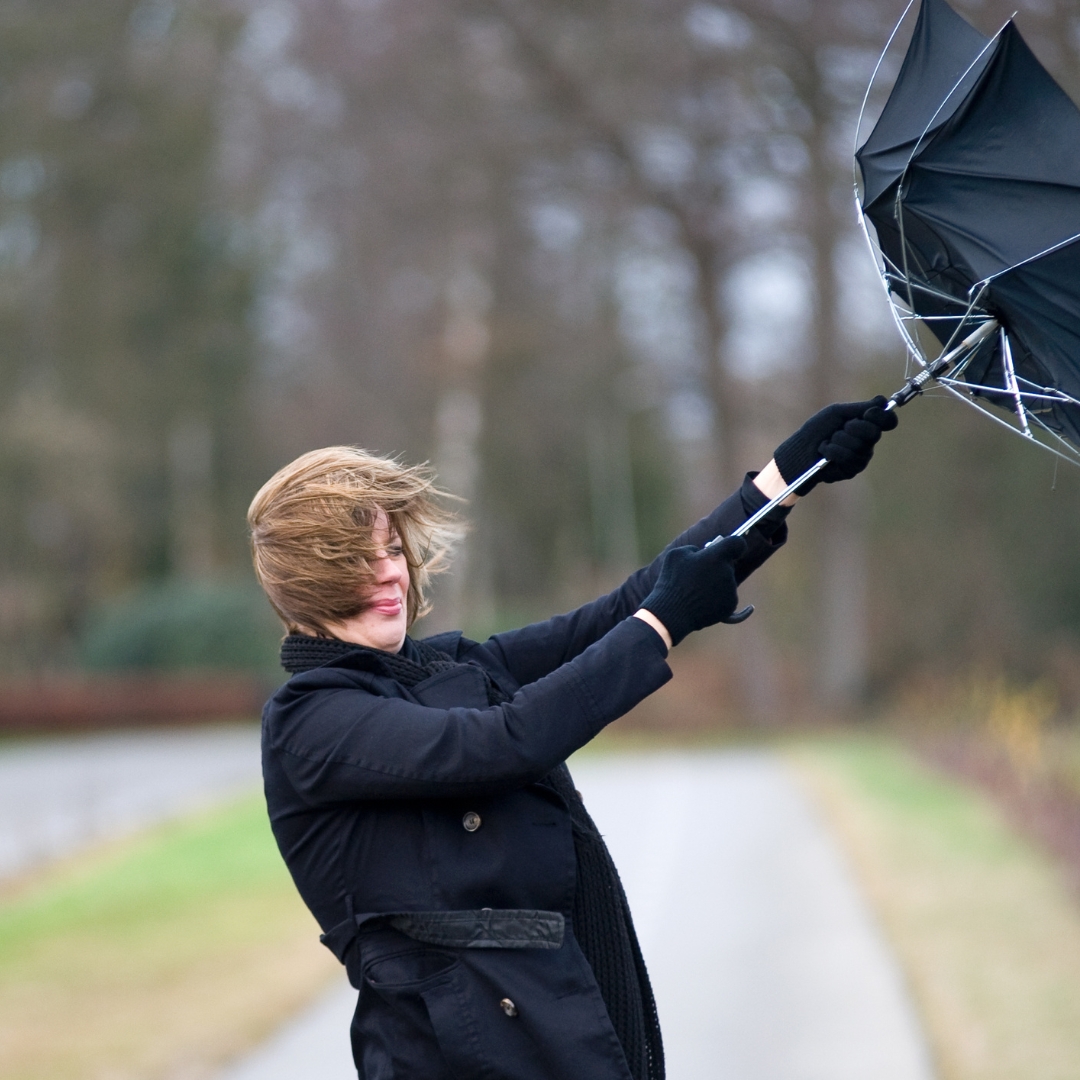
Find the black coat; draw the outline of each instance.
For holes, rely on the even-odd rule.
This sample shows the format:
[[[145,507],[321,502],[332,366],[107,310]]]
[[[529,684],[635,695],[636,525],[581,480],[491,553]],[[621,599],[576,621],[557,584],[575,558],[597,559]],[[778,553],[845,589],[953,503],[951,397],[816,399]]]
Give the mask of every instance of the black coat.
[[[575,854],[567,805],[539,779],[670,678],[665,646],[656,631],[632,616],[656,579],[658,559],[610,594],[563,616],[475,643],[454,632],[427,640],[465,665],[430,677],[410,690],[374,667],[361,650],[291,678],[268,703],[263,716],[263,765],[272,830],[301,894],[325,932],[322,939],[342,961],[360,994],[352,1028],[354,1056],[362,1080],[632,1080],[592,971],[576,941],[570,919],[575,883]],[[763,500],[750,483],[673,543],[699,544],[733,529]],[[787,533],[780,516],[752,531],[736,574],[744,578],[784,542]],[[504,704],[489,707],[485,674],[512,698]]]

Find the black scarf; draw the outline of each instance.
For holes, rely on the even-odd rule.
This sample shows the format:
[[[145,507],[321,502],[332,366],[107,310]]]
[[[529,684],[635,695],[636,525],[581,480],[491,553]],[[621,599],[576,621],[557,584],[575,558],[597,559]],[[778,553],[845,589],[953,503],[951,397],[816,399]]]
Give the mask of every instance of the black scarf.
[[[572,913],[573,932],[591,967],[634,1080],[664,1080],[665,1070],[659,1022],[649,979],[637,940],[624,890],[605,843],[573,785],[567,765],[561,764],[539,782],[565,800],[571,816],[578,878]],[[291,634],[283,640],[280,663],[291,675],[317,667],[355,652],[362,652],[375,668],[409,689],[435,673],[459,666],[453,658],[431,646],[407,637],[399,653],[393,654],[333,639]],[[499,705],[511,699],[486,673],[488,705]]]

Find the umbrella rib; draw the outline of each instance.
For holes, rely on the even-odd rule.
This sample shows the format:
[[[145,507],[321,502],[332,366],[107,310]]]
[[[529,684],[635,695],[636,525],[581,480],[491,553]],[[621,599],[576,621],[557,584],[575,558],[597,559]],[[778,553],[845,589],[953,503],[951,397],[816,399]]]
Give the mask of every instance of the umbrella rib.
[[[1014,400],[1023,432],[1028,438],[1032,438],[1027,416],[1027,412],[1024,406],[1016,378],[1010,341],[1004,327],[1000,327],[1000,335],[1003,363],[1007,383]]]
[[[982,280],[979,284],[986,285],[1003,275],[1044,257],[1072,244],[1080,239],[1080,233],[1077,233],[1047,248],[1042,251],[993,274]]]
[[[1036,414],[1032,414],[1032,419],[1046,434],[1076,453],[1075,448],[1061,435],[1052,429]],[[1033,440],[1040,446],[1059,456],[1065,456],[1058,451],[1053,447],[1044,442],[1033,437]]]
[[[1008,392],[1007,388],[972,382],[968,380],[958,378],[956,373],[968,365],[966,361],[948,376],[940,377],[937,381],[946,385],[952,385],[963,390],[990,394],[1003,395]],[[1020,390],[1020,396],[1026,399],[1034,401],[1045,401],[1053,403],[1068,404],[1080,406],[1080,402],[1063,392],[1058,391],[1042,393]]]
[[[947,379],[954,382],[958,381],[960,376],[970,365],[976,354],[976,350],[973,350],[959,362],[947,376],[943,377],[940,381]]]
[[[894,217],[897,222],[900,236],[900,247],[902,259],[902,272],[903,278],[907,285],[909,307],[913,310],[915,306],[912,293],[912,283],[908,263],[908,244],[907,244],[901,195],[903,188],[903,175],[897,187],[894,211]]]
[[[1074,397],[1058,387],[1041,385],[1019,374],[1017,378],[1018,384],[1022,383],[1035,388],[1034,390],[1020,390],[1024,396],[1034,398],[1042,398],[1080,406],[1080,401]]]
[[[970,302],[963,315],[958,317],[959,321],[948,339],[943,346],[943,352],[949,351],[957,337],[972,314],[985,291],[985,285]]]
[[[1006,420],[992,412],[981,404],[968,394],[960,391],[946,383],[941,382],[942,388],[960,401],[977,410],[992,421],[1000,425],[1015,435],[1021,435],[1020,431]],[[1034,440],[1044,449],[1058,457],[1074,465],[1080,465],[1077,451],[1065,440],[1036,417],[1034,417],[1039,426],[1068,448],[1073,453],[1067,454],[1045,442]]]
[[[891,261],[881,249],[879,244],[871,236],[856,186],[855,201],[858,221],[873,260],[877,267],[879,254],[883,269],[879,269],[879,281],[882,286],[894,323],[905,344],[906,351],[905,370],[909,372],[911,359],[921,360],[917,349],[900,316],[889,285],[887,271]]]
[[[959,307],[963,307],[968,314],[971,310],[970,305],[966,305],[964,301],[953,295],[936,289],[932,286],[918,281],[912,281],[910,286],[920,292],[925,293],[937,299],[955,304]],[[954,315],[947,315],[943,316],[927,316],[926,319],[946,319],[959,317]]]
[[[1075,448],[1060,434],[1052,429],[1037,415],[1033,415],[1032,420],[1050,436],[1071,450],[1075,453]],[[1038,440],[1034,440],[1047,449],[1062,456],[1058,450]]]
[[[885,253],[880,247],[874,249],[873,242],[871,242],[871,249],[880,252],[881,259],[883,264],[882,271],[886,275],[890,269],[898,276],[902,273],[901,269],[890,256]],[[865,226],[865,216],[860,213],[860,217],[863,224],[864,231],[869,236]]]
[[[894,310],[894,315],[901,324],[908,321],[921,322],[955,320],[957,325],[941,351],[947,351],[965,324],[973,315],[981,317],[983,321],[992,317],[989,312],[978,306],[983,294],[986,290],[985,285],[967,305],[962,314],[941,316],[921,316],[912,307],[906,314],[896,315],[896,305],[891,292],[889,295],[890,303]],[[930,287],[915,283],[915,287],[936,297],[959,305],[963,302],[951,295],[937,292]],[[915,349],[923,363],[927,362],[922,355],[922,349]]]
[[[905,323],[905,319],[893,298],[891,293],[887,292],[886,297],[895,323],[905,343],[908,354],[908,360],[914,359],[925,368],[926,362],[918,346]]]

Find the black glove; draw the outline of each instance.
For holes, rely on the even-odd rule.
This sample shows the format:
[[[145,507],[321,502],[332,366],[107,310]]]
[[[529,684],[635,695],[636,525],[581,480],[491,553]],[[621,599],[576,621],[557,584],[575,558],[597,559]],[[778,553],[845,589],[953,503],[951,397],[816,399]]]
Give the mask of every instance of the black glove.
[[[897,426],[898,418],[895,411],[885,412],[886,398],[880,395],[868,401],[832,404],[817,412],[775,450],[773,458],[785,482],[790,484],[823,457],[831,463],[795,491],[801,496],[806,494],[819,482],[831,483],[852,478],[867,466],[882,432],[892,430]]]
[[[691,632],[710,626],[731,616],[738,604],[736,580],[733,565],[746,551],[746,541],[740,537],[728,537],[703,549],[690,545],[671,549],[663,557],[659,575],[653,589],[640,606],[654,615],[665,626],[675,646]]]

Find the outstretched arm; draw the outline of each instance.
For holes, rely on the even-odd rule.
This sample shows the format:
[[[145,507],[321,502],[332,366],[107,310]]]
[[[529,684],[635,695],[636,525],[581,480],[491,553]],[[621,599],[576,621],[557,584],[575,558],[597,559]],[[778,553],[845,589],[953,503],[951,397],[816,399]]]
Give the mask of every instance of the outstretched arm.
[[[687,546],[700,547],[719,536],[729,535],[822,456],[831,463],[782,505],[769,512],[747,535],[746,551],[732,564],[736,583],[741,583],[787,541],[786,517],[790,506],[819,482],[830,483],[854,477],[867,466],[882,432],[896,427],[896,412],[884,412],[885,399],[881,397],[862,402],[833,404],[817,412],[777,448],[772,459],[760,473],[748,473],[741,488],[675,540],[652,563],[633,574],[615,591],[564,615],[494,637],[482,646],[463,641],[464,647],[487,650],[522,685],[540,678],[574,657],[624,619],[636,613],[657,582],[663,557],[674,548]]]
[[[673,540],[653,562],[634,573],[615,591],[572,611],[520,629],[496,635],[481,645],[463,640],[459,658],[466,659],[470,650],[486,650],[521,686],[542,677],[578,655],[623,620],[635,614],[656,583],[664,555],[674,548],[690,546],[699,548],[718,536],[728,535],[768,501],[768,494],[755,485],[754,474],[749,474],[741,487],[711,513]],[[745,552],[732,563],[736,582],[741,582],[784,544],[788,532],[784,523],[788,508],[777,508],[747,534]]]

